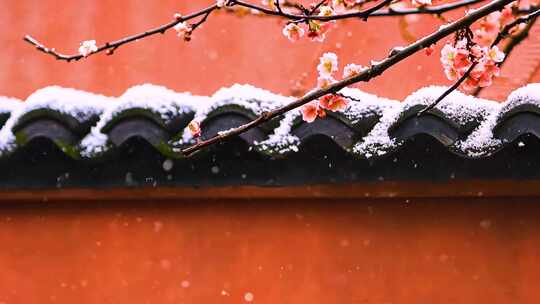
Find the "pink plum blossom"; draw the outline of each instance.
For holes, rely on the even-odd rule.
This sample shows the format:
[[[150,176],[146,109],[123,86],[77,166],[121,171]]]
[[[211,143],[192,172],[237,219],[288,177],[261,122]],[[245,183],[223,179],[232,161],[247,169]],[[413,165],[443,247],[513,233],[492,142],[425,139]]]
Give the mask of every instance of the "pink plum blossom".
[[[463,76],[471,67],[475,63],[475,65],[463,83],[462,88],[467,91],[471,91],[478,87],[486,87],[492,84],[492,78],[500,75],[500,69],[498,65],[504,60],[505,55],[496,45],[490,48],[473,45],[468,50],[466,42],[460,41],[454,46],[446,43],[441,52],[441,61],[446,75],[449,80],[455,80]]]
[[[322,118],[326,116],[326,112],[321,107],[318,101],[311,101],[301,107],[301,111],[303,120],[309,123],[313,122],[317,117],[321,117]]]
[[[79,48],[79,52],[82,56],[86,57],[92,53],[97,51],[98,49],[98,47],[96,45],[96,41],[94,40],[88,40],[82,42]]]
[[[318,71],[320,76],[331,76],[334,72],[338,71],[338,59],[336,54],[328,52],[329,53],[324,53],[320,58],[320,62],[317,68]]]
[[[488,59],[494,62],[499,63],[503,61],[505,57],[505,56],[504,52],[500,51],[500,49],[496,46],[494,46],[487,51],[487,55]]]
[[[192,28],[190,27],[192,26],[185,22],[180,22],[173,27],[174,29],[177,33],[178,37],[185,38],[183,39],[189,38],[189,36],[191,33]]]
[[[341,96],[333,94],[332,94],[321,97],[319,102],[321,107],[328,110],[333,111],[339,111],[343,110],[347,107],[348,103],[346,99]]]
[[[283,35],[287,37],[291,42],[294,42],[298,41],[301,37],[303,37],[305,32],[303,28],[294,23],[290,23],[284,27],[282,33],[283,31]]]

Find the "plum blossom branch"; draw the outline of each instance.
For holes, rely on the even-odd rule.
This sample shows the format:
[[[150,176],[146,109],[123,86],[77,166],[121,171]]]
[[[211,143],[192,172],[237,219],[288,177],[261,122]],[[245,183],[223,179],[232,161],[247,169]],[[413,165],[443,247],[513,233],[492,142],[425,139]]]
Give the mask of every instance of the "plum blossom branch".
[[[183,22],[202,16],[206,20],[209,14],[218,8],[216,4],[186,16],[177,16],[173,21],[152,29],[133,35],[125,37],[115,41],[105,43],[97,48],[86,56],[82,54],[78,54],[68,55],[57,52],[54,48],[48,48],[32,37],[28,35],[25,36],[23,40],[31,44],[39,51],[52,56],[59,60],[63,60],[68,62],[77,61],[90,55],[91,55],[106,51],[110,54],[119,47],[126,44],[157,34],[163,34],[168,30]]]
[[[329,16],[325,16],[313,15],[316,10],[311,10],[309,14],[302,14],[302,15],[287,13],[289,12],[275,10],[264,7],[246,2],[241,0],[230,0],[230,5],[237,5],[251,9],[259,12],[264,14],[278,16],[283,17],[290,20],[303,21],[311,20],[322,21],[330,21],[342,19],[362,17],[360,18],[366,18],[373,13],[378,10],[390,4],[394,0],[383,0],[376,5],[365,10],[360,11],[352,13],[342,14],[337,14]],[[326,1],[321,1],[322,4]]]
[[[505,38],[509,36],[512,29],[517,26],[524,23],[528,23],[536,19],[540,14],[540,9],[537,10],[527,15],[522,16],[507,24],[500,30],[495,39],[491,44],[491,48],[495,47]],[[438,104],[447,96],[452,92],[458,88],[471,74],[475,68],[479,63],[478,61],[474,61],[471,65],[461,77],[449,88],[432,103],[421,110],[417,115],[419,116],[434,108]],[[496,65],[500,65],[504,59],[495,62]]]
[[[493,45],[494,45],[498,44],[501,40],[509,36],[512,29],[516,26],[520,24],[527,23],[535,19],[539,16],[540,16],[540,8],[537,8],[536,10],[531,13],[527,15],[521,16],[512,22],[508,24],[501,30],[499,34],[493,43]]]
[[[486,1],[484,0],[464,0],[436,6],[423,6],[415,8],[399,9],[395,8],[381,9],[394,1],[390,1],[384,0],[373,6],[364,10],[340,14],[336,14],[329,16],[325,16],[313,15],[314,11],[309,14],[300,15],[296,14],[283,13],[267,8],[239,0],[231,0],[231,4],[236,4],[243,7],[249,8],[264,14],[282,17],[292,20],[305,20],[330,21],[353,18],[382,17],[397,16],[417,14],[432,14],[439,15],[446,12]]]
[[[68,62],[80,60],[84,58],[101,52],[105,52],[110,55],[121,46],[157,34],[163,34],[169,29],[180,26],[181,30],[187,34],[186,38],[189,40],[189,34],[204,22],[205,22],[211,13],[221,7],[216,4],[185,16],[178,16],[172,21],[149,30],[113,41],[107,42],[100,46],[96,46],[94,40],[82,42],[87,44],[79,53],[70,55],[57,52],[55,48],[50,48],[29,35],[27,35],[22,39],[32,45],[39,51],[52,56],[56,59]],[[352,18],[359,18],[391,16],[395,16],[415,14],[439,14],[481,2],[486,0],[464,0],[438,6],[403,9],[399,9],[389,8],[385,10],[380,9],[391,3],[391,0],[383,0],[376,5],[365,10],[351,13],[337,14],[326,16],[313,15],[318,8],[327,1],[320,1],[312,10],[304,11],[302,15],[290,14],[285,12],[280,5],[278,11],[255,5],[239,0],[218,0],[219,4],[230,7],[235,6],[240,6],[258,11],[265,14],[281,17],[291,20],[302,21],[310,20],[327,21]],[[191,26],[183,26],[185,22],[202,16],[201,20]]]
[[[538,19],[534,19],[527,23],[526,27],[520,31],[516,34],[509,37],[508,42],[503,49],[503,53],[506,55],[502,62],[499,63],[499,66],[503,66],[506,61],[510,56],[510,55],[515,48],[517,46],[527,38],[531,29],[534,25],[537,20]],[[477,87],[471,95],[478,97],[483,88],[484,87]]]
[[[390,7],[389,9],[385,10],[380,10],[375,12],[370,15],[370,17],[402,16],[407,15],[425,14],[440,15],[447,12],[479,3],[486,1],[484,0],[465,0],[463,1],[458,1],[440,5],[436,6],[423,6],[415,8],[409,8],[399,9]]]
[[[490,3],[474,11],[455,21],[440,28],[431,34],[424,37],[404,48],[401,48],[390,56],[379,62],[374,63],[368,68],[357,74],[331,84],[321,89],[315,90],[296,100],[284,106],[263,113],[255,119],[250,122],[224,132],[206,140],[197,143],[181,151],[184,155],[189,156],[199,150],[245,132],[273,118],[300,107],[314,100],[322,97],[326,95],[335,93],[352,84],[363,81],[368,81],[373,78],[380,75],[386,70],[417,52],[433,44],[457,31],[468,27],[473,23],[483,17],[493,12],[503,9],[506,5],[516,0],[495,0]]]
[[[430,14],[439,16],[444,13],[465,7],[487,1],[485,0],[462,0],[449,3],[438,5],[407,8],[398,8],[390,7],[387,9],[380,9],[369,14],[369,17],[386,17],[412,15]],[[329,21],[343,19],[363,17],[358,15],[358,12],[349,12],[351,13],[338,14],[324,18],[313,16],[309,19],[314,20]],[[247,6],[255,11],[253,12],[262,13],[266,15],[278,17],[284,17],[283,15],[277,14],[273,10],[250,4]],[[290,19],[300,19],[305,18],[305,16],[313,15],[314,11],[311,12],[300,5],[294,5],[288,2],[284,2],[290,7],[293,7],[299,10],[305,14],[304,16],[300,15],[292,15],[297,17]]]

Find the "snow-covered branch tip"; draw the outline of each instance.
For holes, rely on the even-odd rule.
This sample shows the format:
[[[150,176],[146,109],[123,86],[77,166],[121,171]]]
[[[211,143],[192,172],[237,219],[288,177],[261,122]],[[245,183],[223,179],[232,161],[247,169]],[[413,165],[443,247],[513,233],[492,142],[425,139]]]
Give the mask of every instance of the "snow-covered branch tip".
[[[50,48],[28,34],[22,39],[33,46],[39,51],[51,56],[58,60],[69,62],[76,61],[103,52],[111,56],[120,46],[158,34],[163,34],[171,28],[177,32],[178,36],[187,41],[191,40],[191,36],[194,30],[204,23],[211,14],[223,8],[228,9],[242,8],[261,15],[276,16],[288,20],[293,26],[289,25],[284,31],[295,31],[292,35],[286,37],[295,37],[295,33],[301,33],[308,32],[308,36],[314,41],[323,41],[326,33],[330,28],[331,23],[338,20],[359,18],[365,20],[369,17],[375,17],[398,16],[420,14],[431,14],[438,15],[478,3],[486,0],[463,0],[436,6],[428,6],[432,0],[410,0],[418,7],[408,8],[400,8],[393,5],[394,0],[382,0],[376,4],[366,9],[358,8],[360,2],[353,0],[332,0],[332,5],[329,5],[330,0],[321,0],[309,10],[301,5],[281,0],[266,0],[268,7],[257,5],[240,0],[217,0],[215,4],[196,12],[188,15],[175,14],[173,20],[160,26],[98,46],[95,39],[84,41],[80,45],[78,54],[66,54],[58,52],[55,48]],[[189,21],[197,18],[201,19],[194,23],[189,23]],[[299,22],[305,24],[305,29],[298,26]],[[373,0],[362,1],[362,4],[373,2]],[[388,9],[382,9],[388,5]]]

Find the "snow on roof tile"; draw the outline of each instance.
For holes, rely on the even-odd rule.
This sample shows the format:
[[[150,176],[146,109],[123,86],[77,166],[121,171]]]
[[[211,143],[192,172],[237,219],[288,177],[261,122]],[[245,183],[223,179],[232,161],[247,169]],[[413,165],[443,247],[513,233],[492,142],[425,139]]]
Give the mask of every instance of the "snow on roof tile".
[[[185,128],[192,118],[202,122],[204,138],[212,135],[204,132],[205,123],[213,112],[221,121],[228,121],[232,114],[231,106],[242,110],[240,114],[250,119],[262,112],[281,106],[295,99],[279,95],[248,85],[236,85],[218,90],[212,97],[196,96],[186,93],[178,93],[163,87],[146,84],[129,88],[121,97],[108,97],[55,86],[38,90],[23,102],[8,97],[0,97],[0,113],[10,114],[0,130],[0,154],[7,155],[26,143],[17,143],[13,128],[19,124],[28,125],[41,119],[50,119],[48,111],[38,113],[28,121],[20,121],[25,114],[38,110],[52,110],[83,123],[93,117],[97,118],[83,136],[78,136],[78,144],[69,149],[71,157],[94,158],[114,149],[115,145],[110,142],[108,125],[121,125],[132,119],[141,119],[140,111],[152,113],[160,118],[163,124],[170,123],[183,124],[160,133],[164,137],[152,142],[158,143],[160,152],[166,150],[172,157],[183,158],[177,148],[195,142]],[[406,140],[396,138],[392,130],[406,127],[406,122],[414,120],[415,133],[433,134],[425,120],[427,116],[434,118],[447,128],[456,129],[458,137],[444,141],[450,151],[466,157],[484,157],[501,148],[508,140],[494,136],[494,129],[504,123],[504,114],[524,104],[540,109],[540,84],[530,84],[513,92],[505,103],[500,104],[493,101],[475,98],[455,91],[430,112],[418,117],[414,114],[438,97],[446,88],[433,86],[421,89],[407,97],[403,102],[382,98],[354,89],[344,89],[340,92],[361,101],[352,101],[344,112],[330,114],[325,128],[341,127],[349,138],[355,138],[355,142],[342,147],[351,154],[363,158],[381,157],[401,147]],[[303,124],[298,109],[276,119],[275,123],[260,130],[257,136],[246,135],[242,138],[257,151],[276,156],[284,156],[298,151],[304,139],[311,135],[304,132],[301,139],[295,132]],[[314,134],[327,134],[314,123],[310,131]],[[116,122],[117,115],[133,109],[141,110],[127,114]],[[128,138],[146,130],[131,130]],[[165,127],[151,125],[157,129]]]

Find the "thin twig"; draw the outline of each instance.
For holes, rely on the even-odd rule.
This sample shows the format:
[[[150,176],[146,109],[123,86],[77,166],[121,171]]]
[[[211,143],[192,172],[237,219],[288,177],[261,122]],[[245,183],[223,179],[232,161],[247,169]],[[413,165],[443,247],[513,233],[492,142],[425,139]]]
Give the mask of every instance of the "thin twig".
[[[486,0],[464,0],[452,3],[436,6],[423,8],[375,10],[386,5],[388,1],[382,1],[377,5],[362,11],[330,16],[306,16],[306,12],[302,15],[289,14],[284,12],[282,13],[262,7],[237,0],[231,0],[227,6],[232,6],[237,5],[253,9],[265,14],[276,16],[293,20],[312,20],[329,21],[334,20],[360,17],[365,18],[368,16],[372,17],[395,16],[414,14],[440,14],[466,6],[481,2]],[[122,45],[148,37],[157,34],[162,34],[179,23],[203,16],[204,22],[209,15],[218,8],[215,4],[211,6],[189,15],[178,18],[170,22],[144,32],[125,37],[115,41],[107,42],[99,47],[96,51],[88,55],[89,56],[105,51],[111,54]],[[52,56],[58,60],[63,60],[68,62],[75,61],[85,58],[83,55],[79,54],[66,55],[58,52],[53,48],[49,48],[34,38],[27,34],[23,40],[34,46],[39,51]],[[196,28],[201,24],[196,24]]]
[[[191,25],[191,30],[193,31],[206,21],[211,13],[213,12],[213,10],[209,10],[209,11],[205,13],[201,19],[197,22]]]
[[[503,28],[498,34],[493,42],[490,47],[496,46],[501,40],[508,36],[511,30],[516,26],[523,23],[527,23],[534,19],[540,15],[540,9],[539,9],[532,13],[518,18],[512,22],[503,27]],[[432,103],[421,110],[416,114],[419,116],[434,108],[438,104],[447,96],[456,89],[467,79],[474,68],[479,62],[474,62],[464,74],[457,81]]]
[[[511,30],[516,26],[520,24],[529,22],[534,19],[536,19],[539,15],[540,17],[540,8],[537,9],[537,10],[527,15],[521,16],[512,22],[506,25],[499,33],[495,40],[492,44],[492,46],[497,45],[501,40],[505,38],[509,35]]]
[[[391,56],[373,65],[366,70],[356,75],[332,84],[323,89],[316,90],[286,105],[267,112],[263,113],[253,121],[222,133],[182,150],[183,155],[188,156],[201,149],[243,133],[273,118],[300,107],[305,104],[311,101],[326,95],[335,93],[347,86],[362,81],[367,81],[381,74],[386,70],[424,48],[435,43],[460,29],[465,28],[481,18],[495,11],[501,10],[506,5],[516,0],[496,0],[470,13],[454,22],[419,40],[402,49]]]
[[[328,1],[326,0],[322,0],[317,4],[310,10],[309,15],[313,15],[317,10],[318,9],[324,4]]]
[[[386,10],[382,10],[372,13],[369,17],[378,17],[399,16],[410,15],[427,14],[440,15],[447,12],[483,2],[486,0],[465,0],[463,1],[458,1],[446,4],[435,6],[430,6],[414,8],[398,9],[390,8]]]
[[[231,3],[240,6],[252,9],[268,15],[280,16],[290,20],[308,20],[325,21],[329,21],[352,18],[365,18],[369,16],[374,13],[374,12],[391,3],[394,0],[384,0],[380,2],[376,5],[367,9],[352,13],[339,14],[335,15],[328,16],[308,15],[302,15],[292,14],[285,12],[281,12],[257,5],[240,0],[231,0]],[[472,1],[481,1],[479,0],[469,0]]]
[[[209,7],[189,15],[183,16],[163,25],[147,31],[120,39],[112,42],[108,42],[99,47],[96,51],[88,55],[90,56],[105,51],[114,50],[123,45],[158,33],[163,34],[169,29],[182,22],[202,16],[209,16],[207,15],[218,8],[215,4]],[[67,55],[56,52],[55,48],[48,48],[32,37],[27,34],[24,38],[25,41],[35,46],[37,50],[53,56],[58,60],[64,60],[68,62],[73,61],[77,61],[85,57],[81,54]]]
[[[280,0],[274,0],[274,1],[276,8],[279,13],[283,13],[283,11],[281,7]]]
[[[340,92],[338,92],[334,93],[334,94],[350,100],[353,101],[358,102],[362,102],[362,100],[360,99],[355,98],[351,96],[346,95]]]
[[[230,0],[234,3],[244,7],[253,9],[264,14],[283,17],[293,20],[306,20],[329,21],[353,18],[380,17],[398,16],[418,14],[441,14],[453,10],[479,3],[486,1],[484,0],[464,0],[436,6],[401,9],[395,9],[391,8],[383,10],[381,8],[391,3],[393,1],[383,1],[372,7],[364,10],[329,16],[305,15],[299,15],[286,13],[282,14],[276,11],[240,0]]]

